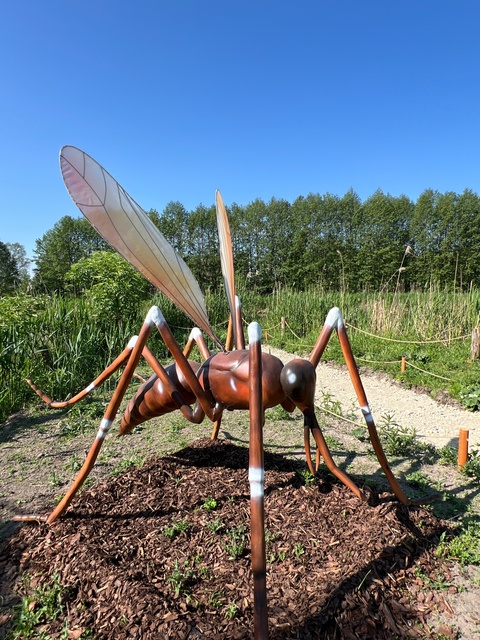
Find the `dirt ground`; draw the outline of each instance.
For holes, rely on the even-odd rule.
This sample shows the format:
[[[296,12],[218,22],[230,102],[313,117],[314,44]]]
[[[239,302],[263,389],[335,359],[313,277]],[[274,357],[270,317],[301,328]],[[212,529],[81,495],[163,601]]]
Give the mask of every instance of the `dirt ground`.
[[[191,425],[175,414],[149,422],[124,439],[109,435],[89,484],[60,521],[51,527],[31,523],[17,529],[8,521],[14,513],[47,513],[71,482],[96,430],[105,403],[93,399],[74,415],[43,410],[14,416],[0,428],[0,513],[2,521],[0,638],[11,625],[11,608],[27,590],[23,576],[30,575],[30,588],[46,583],[55,575],[66,588],[66,617],[45,625],[45,633],[55,638],[67,619],[68,637],[121,638],[249,638],[252,633],[252,585],[249,555],[249,516],[247,466],[248,416],[238,413],[226,415],[219,444],[207,441],[209,424]],[[480,638],[480,620],[476,613],[480,602],[479,573],[473,568],[462,568],[435,555],[440,535],[451,527],[455,517],[450,510],[401,506],[393,499],[367,444],[352,436],[352,427],[326,416],[321,425],[336,461],[370,496],[363,504],[323,469],[318,481],[306,485],[299,470],[304,468],[302,419],[274,410],[267,412],[264,434],[266,453],[266,499],[269,618],[272,638]],[[429,468],[433,489],[441,486],[469,508],[478,511],[479,486],[449,468],[434,465]],[[424,497],[425,491],[405,482],[409,474],[426,470],[415,459],[399,458],[390,463],[409,496]],[[337,367],[319,372],[319,383],[338,398],[333,379],[338,373],[350,387],[347,372]],[[437,424],[446,406],[434,403],[439,412],[429,409],[430,424]],[[392,401],[397,385],[383,391],[383,404]],[[366,377],[365,386],[375,416],[379,414]],[[241,544],[245,547],[237,557],[232,548]],[[420,420],[411,419],[421,436]],[[180,527],[185,527],[171,538],[168,532]],[[410,393],[410,408],[419,394]],[[86,413],[84,432],[78,426]]]

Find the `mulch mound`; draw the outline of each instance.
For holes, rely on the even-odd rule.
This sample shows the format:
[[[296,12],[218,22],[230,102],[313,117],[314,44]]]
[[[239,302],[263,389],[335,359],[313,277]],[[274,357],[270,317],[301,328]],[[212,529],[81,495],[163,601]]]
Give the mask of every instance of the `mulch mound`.
[[[0,572],[6,579],[3,586],[25,595],[17,576],[29,572],[31,588],[56,580],[66,587],[64,601],[70,639],[90,630],[89,636],[100,640],[129,638],[154,639],[216,638],[221,639],[252,638],[253,600],[249,548],[249,519],[248,450],[225,442],[199,441],[174,455],[150,459],[142,468],[135,468],[82,492],[64,517],[52,526],[27,524],[9,539],[0,556]],[[368,503],[362,503],[327,473],[306,487],[295,463],[278,455],[265,453],[268,611],[271,638],[381,639],[434,637],[424,620],[435,609],[446,609],[441,591],[426,591],[418,572],[435,579],[440,571],[434,548],[446,526],[426,509],[401,505],[389,494],[378,495],[370,489]],[[42,630],[52,638],[60,635],[64,619],[44,623]]]

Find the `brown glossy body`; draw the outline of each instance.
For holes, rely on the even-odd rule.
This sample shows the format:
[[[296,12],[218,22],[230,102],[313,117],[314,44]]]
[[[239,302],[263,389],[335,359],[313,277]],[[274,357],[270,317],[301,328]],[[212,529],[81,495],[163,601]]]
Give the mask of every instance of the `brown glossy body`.
[[[136,426],[152,418],[167,414],[178,409],[178,405],[169,389],[163,384],[157,375],[153,374],[148,380],[141,385],[129,403],[124,413],[119,430],[120,435],[128,434]],[[175,363],[165,368],[165,372],[178,390],[187,404],[192,404],[197,400],[180,369]],[[193,371],[197,372],[200,366],[197,362],[189,361]]]
[[[250,375],[249,354],[248,350],[243,349],[230,352],[221,352],[216,354],[203,363],[198,372],[198,377],[202,388],[227,410],[245,410],[249,408],[249,399],[250,395],[249,386]],[[262,353],[262,397],[264,409],[273,407],[285,401],[286,397],[280,382],[280,376],[284,364],[276,357],[269,354]]]
[[[245,410],[249,408],[249,390],[250,370],[248,350],[243,349],[230,352],[220,352],[210,357],[201,365],[192,361],[188,361],[207,396],[211,401],[226,410]],[[120,433],[125,434],[146,420],[172,412],[178,408],[178,402],[157,376],[153,374],[139,389],[130,402],[122,419]],[[288,400],[281,381],[284,365],[277,357],[262,353],[262,399],[264,408],[269,408],[282,404],[291,412],[295,406]],[[185,403],[193,404],[196,399],[179,367],[172,363],[165,371]],[[309,365],[307,361],[299,361]]]

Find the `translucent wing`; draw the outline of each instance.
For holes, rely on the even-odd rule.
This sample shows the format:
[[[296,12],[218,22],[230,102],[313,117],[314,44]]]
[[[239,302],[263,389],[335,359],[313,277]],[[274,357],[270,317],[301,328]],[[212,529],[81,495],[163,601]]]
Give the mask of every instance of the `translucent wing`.
[[[102,166],[84,152],[72,146],[64,146],[60,153],[60,165],[65,184],[75,204],[104,239],[155,286],[164,293],[219,345],[220,343],[210,326],[202,293],[197,282],[189,268],[141,208]]]
[[[222,272],[225,284],[230,312],[233,321],[234,333],[236,332],[236,315],[235,292],[233,256],[230,228],[223,200],[220,191],[216,190],[216,207],[217,223],[219,234],[220,255]],[[237,342],[235,335],[235,345]]]

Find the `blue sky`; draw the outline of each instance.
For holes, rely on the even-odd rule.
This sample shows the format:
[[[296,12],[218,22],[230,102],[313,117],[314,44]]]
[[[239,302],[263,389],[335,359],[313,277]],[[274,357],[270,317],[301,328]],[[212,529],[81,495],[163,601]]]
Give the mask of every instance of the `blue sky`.
[[[257,198],[284,198],[291,201],[310,192],[342,195],[352,187],[364,200],[379,189],[394,195],[405,194],[415,200],[425,188],[461,192],[467,187],[480,192],[480,6],[477,0],[404,0],[400,2],[344,0],[241,0],[111,1],[20,0],[3,4],[0,15],[0,241],[22,243],[31,257],[36,241],[64,215],[80,216],[64,188],[58,165],[58,151],[65,143],[78,146],[99,161],[145,209],[162,210],[169,201],[178,200],[190,210],[200,204],[213,205],[215,189],[220,189],[226,203],[246,204]]]

